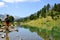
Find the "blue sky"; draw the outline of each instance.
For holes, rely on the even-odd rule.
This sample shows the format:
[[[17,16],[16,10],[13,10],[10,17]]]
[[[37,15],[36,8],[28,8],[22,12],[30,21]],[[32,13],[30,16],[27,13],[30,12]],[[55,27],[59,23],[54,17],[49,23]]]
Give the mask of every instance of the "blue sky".
[[[36,12],[42,8],[43,6],[48,4],[49,3],[51,5],[55,4],[56,2],[57,4],[60,3],[60,0],[0,0],[0,14],[2,14],[6,15],[7,14],[20,17],[25,17],[30,15]]]

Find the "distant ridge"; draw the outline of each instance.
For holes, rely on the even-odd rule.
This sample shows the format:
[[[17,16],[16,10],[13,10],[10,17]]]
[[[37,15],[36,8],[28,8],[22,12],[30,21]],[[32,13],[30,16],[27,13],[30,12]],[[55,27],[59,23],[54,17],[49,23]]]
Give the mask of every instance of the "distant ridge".
[[[4,21],[5,15],[1,14],[0,13],[0,18],[3,22]],[[21,18],[17,16],[13,16],[15,20],[19,19]],[[10,14],[10,16],[11,16],[11,15]]]
[[[0,18],[3,22],[4,21],[5,15],[0,14]]]

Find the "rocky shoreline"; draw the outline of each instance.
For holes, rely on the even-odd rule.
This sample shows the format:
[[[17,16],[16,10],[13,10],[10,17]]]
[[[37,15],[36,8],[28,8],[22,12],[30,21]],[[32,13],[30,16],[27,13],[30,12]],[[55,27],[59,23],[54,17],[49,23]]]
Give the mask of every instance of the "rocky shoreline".
[[[10,26],[9,29],[9,31],[17,31],[18,29],[17,28],[13,26],[14,27]],[[5,32],[5,26],[0,28],[0,32]]]

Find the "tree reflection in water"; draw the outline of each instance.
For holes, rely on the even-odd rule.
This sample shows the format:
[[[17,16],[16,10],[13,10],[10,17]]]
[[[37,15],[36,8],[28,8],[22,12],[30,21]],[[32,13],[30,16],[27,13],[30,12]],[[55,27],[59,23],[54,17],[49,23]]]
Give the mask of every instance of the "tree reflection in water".
[[[52,30],[48,30],[40,28],[34,27],[36,28],[32,27],[27,26],[29,27],[26,26],[23,26],[21,27],[28,28],[31,32],[35,32],[45,40],[60,40],[60,32],[57,30],[60,30],[60,28],[55,28]]]

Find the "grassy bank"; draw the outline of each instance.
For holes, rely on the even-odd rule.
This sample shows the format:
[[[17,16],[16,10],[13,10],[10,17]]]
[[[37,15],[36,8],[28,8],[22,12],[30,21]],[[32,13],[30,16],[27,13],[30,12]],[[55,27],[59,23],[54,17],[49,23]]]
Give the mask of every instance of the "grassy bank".
[[[43,29],[50,30],[54,27],[56,27],[60,28],[60,19],[56,20],[54,20],[49,16],[46,18],[40,18],[36,20],[34,20],[27,22],[22,22],[21,25],[28,25],[34,27],[42,28]]]
[[[45,40],[49,40],[48,36],[47,38],[46,35],[54,37],[53,38],[53,40],[60,40],[60,19],[54,20],[49,16],[46,18],[40,18],[36,20],[34,20],[27,22],[23,22],[19,25],[26,27],[27,28],[31,28],[31,29],[32,32],[36,31],[38,35],[42,36]],[[37,32],[37,30],[38,30],[38,31]],[[45,34],[45,35],[44,36],[44,34]]]

